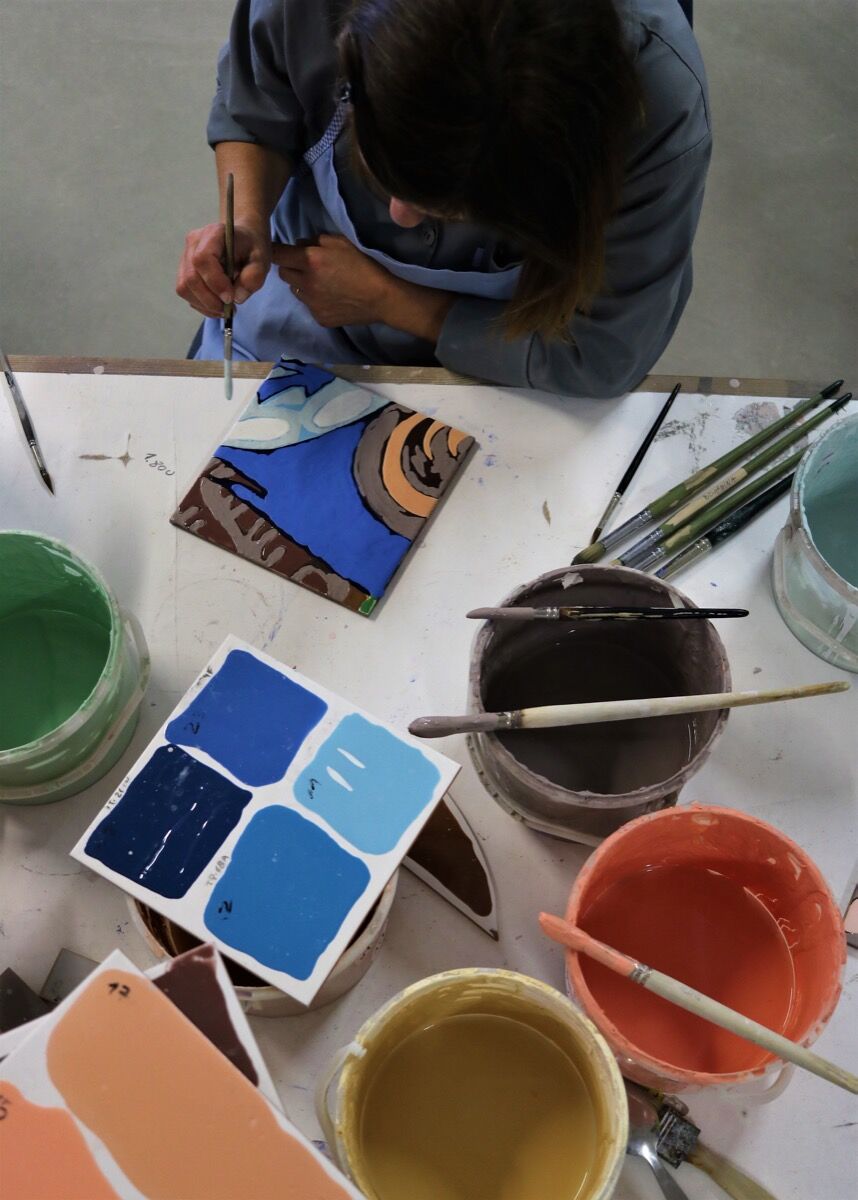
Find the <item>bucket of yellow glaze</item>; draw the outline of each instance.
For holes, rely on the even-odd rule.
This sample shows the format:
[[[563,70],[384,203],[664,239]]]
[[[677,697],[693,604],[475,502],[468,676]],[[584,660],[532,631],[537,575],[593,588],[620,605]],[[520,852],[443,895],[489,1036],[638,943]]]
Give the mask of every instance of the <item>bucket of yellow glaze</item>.
[[[691,805],[643,816],[611,835],[583,866],[571,893],[565,916],[598,939],[730,1006],[802,1045],[810,1045],[824,1028],[839,999],[846,946],[839,910],[818,868],[800,847],[774,827],[744,813],[721,807]],[[774,1099],[792,1077],[792,1068],[761,1048],[687,1012],[571,950],[566,955],[568,989],[610,1044],[624,1075],[656,1090],[674,1093],[717,1090],[760,1101]]]
[[[19,804],[47,803],[79,792],[106,773],[118,759],[133,734],[149,674],[149,657],[143,633],[134,617],[123,610],[99,573],[63,543],[37,533],[0,532],[0,802]]]
[[[624,1085],[610,1050],[593,1025],[557,990],[528,977],[503,970],[469,968],[428,977],[399,993],[363,1025],[353,1041],[338,1054],[317,1086],[316,1109],[330,1148],[341,1166],[369,1200],[605,1200],[613,1194],[628,1142],[628,1113]]]

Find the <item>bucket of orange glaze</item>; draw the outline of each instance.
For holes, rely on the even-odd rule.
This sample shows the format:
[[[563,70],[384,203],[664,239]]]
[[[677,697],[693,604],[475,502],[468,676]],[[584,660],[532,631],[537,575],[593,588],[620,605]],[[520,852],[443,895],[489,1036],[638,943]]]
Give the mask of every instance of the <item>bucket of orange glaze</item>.
[[[811,1045],[829,1020],[840,994],[846,947],[840,913],[818,868],[798,845],[769,824],[729,808],[691,805],[643,816],[609,836],[583,867],[570,895],[566,918],[606,943],[716,999],[803,1045]],[[761,1100],[774,1098],[787,1083],[793,1070],[768,1052],[676,1006],[571,950],[566,959],[568,988],[609,1043],[624,1074],[646,1086],[672,1093],[718,1088]]]

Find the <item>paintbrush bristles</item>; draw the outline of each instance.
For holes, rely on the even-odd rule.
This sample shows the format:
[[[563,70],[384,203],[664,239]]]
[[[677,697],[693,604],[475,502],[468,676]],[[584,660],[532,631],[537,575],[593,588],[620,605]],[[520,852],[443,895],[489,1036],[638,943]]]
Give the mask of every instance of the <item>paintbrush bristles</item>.
[[[765,691],[731,692],[543,706],[492,713],[428,716],[416,719],[408,727],[413,736],[432,738],[463,733],[485,733],[603,723],[742,707],[796,699],[808,698],[847,691],[851,686],[846,680],[827,683]]]
[[[672,1003],[767,1050],[771,1053],[851,1092],[858,1094],[858,1077],[776,1032],[675,979],[658,971],[599,941],[575,925],[551,914],[541,913],[538,918],[542,930],[553,940],[578,953],[584,954],[618,974],[633,981]]]

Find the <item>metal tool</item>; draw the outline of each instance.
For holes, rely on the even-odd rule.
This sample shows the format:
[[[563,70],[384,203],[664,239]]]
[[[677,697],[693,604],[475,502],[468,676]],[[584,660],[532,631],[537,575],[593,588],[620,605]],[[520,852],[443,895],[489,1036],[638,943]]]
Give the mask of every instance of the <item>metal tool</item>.
[[[639,1113],[642,1123],[651,1122],[650,1127],[655,1136],[657,1156],[675,1168],[686,1161],[707,1174],[733,1200],[777,1200],[770,1192],[728,1160],[699,1141],[700,1129],[689,1119],[687,1107],[678,1100],[659,1097],[636,1084],[626,1080],[626,1088],[629,1099],[630,1121],[634,1125],[633,1111]],[[673,1185],[674,1180],[667,1176]]]
[[[687,1194],[676,1182],[661,1161],[658,1154],[658,1112],[652,1099],[645,1090],[627,1082],[626,1086],[629,1106],[629,1139],[627,1147],[627,1153],[640,1157],[649,1164],[666,1200],[688,1200]]]

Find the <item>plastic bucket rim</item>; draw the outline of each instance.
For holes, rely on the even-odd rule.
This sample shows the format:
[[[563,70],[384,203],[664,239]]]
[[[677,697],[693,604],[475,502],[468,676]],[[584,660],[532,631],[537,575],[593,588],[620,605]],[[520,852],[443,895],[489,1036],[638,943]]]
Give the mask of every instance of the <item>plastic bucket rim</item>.
[[[99,587],[105,599],[110,617],[109,647],[100,675],[89,694],[66,720],[39,738],[21,745],[0,750],[0,767],[19,764],[21,760],[30,756],[36,747],[45,752],[52,751],[84,725],[90,714],[116,688],[116,681],[111,678],[118,659],[123,627],[122,615],[117,599],[99,571],[67,544],[49,535],[27,530],[0,530],[0,545],[5,537],[33,538],[56,547],[69,557],[87,573]]]
[[[790,518],[788,523],[814,567],[832,589],[841,594],[841,599],[858,606],[858,585],[853,585],[836,570],[820,552],[812,536],[806,513],[805,500],[806,478],[814,456],[830,438],[841,435],[844,428],[855,425],[858,429],[858,414],[854,414],[833,425],[811,444],[800,461],[794,476],[790,496]]]
[[[595,1181],[594,1199],[609,1195],[621,1171],[628,1139],[628,1106],[623,1078],[611,1047],[591,1017],[559,990],[539,979],[506,968],[462,967],[428,976],[403,988],[366,1019],[345,1049],[335,1093],[338,1108],[343,1091],[348,1087],[352,1074],[366,1055],[366,1040],[404,1005],[449,983],[478,982],[482,979],[495,979],[524,988],[532,995],[537,994],[558,1013],[562,1012],[577,1032],[585,1035],[603,1070],[602,1082],[609,1094],[605,1099],[606,1108],[616,1116],[616,1124],[603,1133],[600,1143],[606,1139],[613,1145],[605,1154],[603,1177]],[[335,1122],[337,1157],[350,1176],[353,1165],[342,1144],[341,1118],[337,1112]]]
[[[572,809],[584,807],[609,811],[626,805],[648,803],[679,792],[704,764],[714,745],[723,732],[731,709],[721,709],[716,711],[716,719],[708,736],[695,752],[693,760],[662,781],[620,794],[594,792],[582,790],[571,790],[527,767],[505,747],[496,734],[473,734],[473,745],[484,740],[507,771],[533,781],[552,795],[554,801],[568,805]],[[680,598],[685,606],[694,608],[701,607],[673,584],[628,567],[611,567],[595,563],[560,568],[544,573],[514,589],[499,602],[499,607],[514,606],[522,594],[533,589],[535,585],[567,574],[596,569],[620,573],[660,585],[668,592]],[[490,635],[490,626],[487,621],[473,637],[469,667],[475,672],[478,652],[480,664],[484,661],[485,645]],[[731,669],[725,646],[715,626],[708,622],[724,660],[724,691],[730,690],[732,685]],[[485,711],[476,707],[476,688],[471,688],[469,679],[469,711]]]
[[[723,1087],[761,1077],[775,1064],[783,1065],[782,1060],[768,1052],[756,1067],[720,1074],[695,1071],[666,1062],[639,1049],[605,1014],[592,995],[580,967],[580,954],[568,948],[565,952],[565,969],[567,989],[573,990],[586,1014],[602,1033],[607,1029],[610,1037],[631,1047],[635,1054],[632,1064],[684,1086],[700,1086]],[[803,848],[774,825],[736,809],[724,806],[693,802],[688,804],[643,815],[627,823],[607,837],[583,865],[571,889],[564,914],[566,919],[574,922],[573,902],[579,900],[604,855],[612,849],[607,843],[612,839],[617,839],[645,822],[682,818],[685,814],[710,813],[722,817],[759,822],[775,835],[790,853],[797,853],[818,889],[839,921],[840,912],[831,891],[818,866]],[[797,1037],[791,1037],[797,1044],[809,1045],[818,1037],[831,1017],[841,995],[846,956],[845,938],[833,998],[828,1009]],[[594,1010],[599,1012],[598,1020],[590,1013]]]
[[[350,943],[335,962],[325,982],[352,966],[369,950],[390,914],[398,886],[399,868],[397,868],[388,880],[379,896],[370,920],[361,934]],[[152,951],[159,959],[173,961],[177,956],[171,953],[154,935],[148,927],[138,906],[144,903],[127,891],[126,901],[136,929],[148,946],[159,948]],[[259,986],[231,983],[238,999],[260,1003],[272,1001],[285,994],[273,985],[265,984]],[[312,1003],[306,1006],[306,1012],[312,1011]]]
[[[772,573],[775,601],[782,617],[790,630],[807,649],[836,668],[854,673],[858,672],[858,655],[842,642],[835,642],[828,633],[813,622],[795,606],[789,595],[783,559],[788,552],[788,544],[793,537],[803,536],[803,532],[790,521],[779,532],[776,538],[772,566]],[[807,637],[820,644],[820,649],[815,648],[800,635],[799,630]]]

